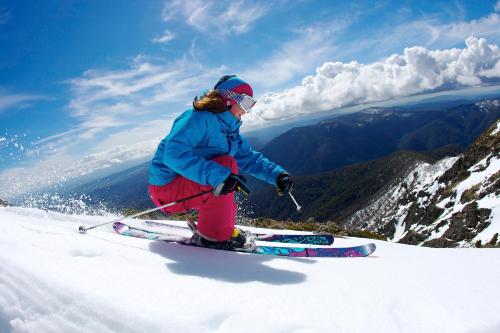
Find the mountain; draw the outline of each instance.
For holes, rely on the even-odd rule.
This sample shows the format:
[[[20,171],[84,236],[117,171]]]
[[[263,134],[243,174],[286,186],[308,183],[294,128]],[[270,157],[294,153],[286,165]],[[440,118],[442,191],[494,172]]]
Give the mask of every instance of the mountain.
[[[8,203],[7,202],[2,200],[1,198],[0,200],[0,207],[3,206],[8,206]]]
[[[261,151],[272,160],[277,161],[294,175],[301,175],[332,170],[344,166],[375,159],[401,150],[430,151],[449,144],[455,144],[465,148],[484,130],[500,117],[500,106],[497,99],[435,110],[415,110],[400,107],[380,108],[370,108],[354,114],[346,115],[330,120],[326,120],[314,125],[295,128],[273,139]],[[285,147],[293,147],[293,149],[282,149]]]
[[[9,207],[0,210],[0,333],[27,332],[46,333],[53,332],[92,333],[195,332],[395,332],[415,333],[428,332],[498,332],[500,301],[498,283],[500,276],[500,252],[496,249],[432,249],[375,240],[377,249],[372,256],[365,258],[316,259],[312,258],[288,259],[199,248],[123,236],[115,233],[109,225],[94,229],[85,234],[77,232],[80,225],[90,226],[109,221],[113,217],[92,215],[69,215],[44,210]],[[359,238],[337,238],[333,247],[359,245],[367,241]],[[267,229],[251,229],[266,233],[274,231]],[[176,226],[181,221],[170,221]]]
[[[434,164],[421,162],[408,172],[402,181],[396,181],[380,190],[365,207],[346,219],[344,226],[375,231],[386,235],[389,239],[403,243],[437,247],[497,245],[500,231],[500,119],[476,139],[460,157],[446,158]]]

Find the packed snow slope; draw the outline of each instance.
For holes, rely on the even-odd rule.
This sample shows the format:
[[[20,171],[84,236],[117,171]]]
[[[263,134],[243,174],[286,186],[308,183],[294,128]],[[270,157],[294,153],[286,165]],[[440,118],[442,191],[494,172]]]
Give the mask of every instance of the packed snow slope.
[[[500,332],[500,249],[478,249],[472,248],[434,249],[377,241],[377,250],[372,256],[365,258],[285,258],[220,251],[127,237],[115,234],[109,226],[92,230],[85,235],[77,233],[78,225],[91,225],[108,221],[114,217],[73,216],[33,209],[2,207],[0,213],[0,332],[288,332]],[[362,244],[366,239],[336,239],[334,246]]]

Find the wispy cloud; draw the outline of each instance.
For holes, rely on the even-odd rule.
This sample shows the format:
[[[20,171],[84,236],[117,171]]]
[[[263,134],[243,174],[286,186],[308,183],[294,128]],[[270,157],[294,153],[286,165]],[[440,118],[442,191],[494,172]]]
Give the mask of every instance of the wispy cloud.
[[[320,24],[296,30],[296,34],[297,38],[284,43],[268,58],[261,61],[256,64],[249,70],[245,70],[241,72],[241,76],[253,83],[258,84],[265,88],[275,87],[285,83],[298,75],[304,75],[311,72],[314,68],[329,58],[334,53],[335,47],[332,36],[341,31],[350,24],[346,21],[342,20],[327,24]]]
[[[70,136],[72,136],[76,133],[80,132],[83,129],[72,129],[67,131],[66,131],[58,134],[43,138],[43,139],[36,140],[33,144],[35,146],[43,144],[47,142],[53,141],[59,139]]]
[[[188,1],[178,0],[174,0],[166,2],[163,12],[163,18],[165,22],[172,22],[180,17],[189,25],[193,27],[202,33],[213,36],[224,37],[231,35],[236,35],[248,32],[259,19],[267,14],[269,10],[267,6],[244,0],[221,0],[217,1],[201,0]]]
[[[453,22],[448,24],[437,24],[431,25],[430,29],[434,31],[435,37],[433,41],[435,43],[455,43],[471,35],[486,38],[500,38],[500,15],[496,13],[492,13],[487,16],[479,19],[468,21]]]
[[[30,105],[34,102],[47,99],[46,97],[34,95],[26,94],[14,94],[2,93],[0,90],[0,113],[6,110],[24,108]]]
[[[69,80],[73,96],[68,107],[71,113],[79,122],[78,127],[87,131],[81,133],[82,138],[89,138],[107,128],[123,126],[135,122],[137,116],[151,111],[153,107],[161,103],[178,102],[184,102],[200,92],[204,87],[206,80],[213,79],[217,76],[218,70],[205,69],[202,65],[191,62],[191,59],[183,58],[173,62],[165,63],[156,61],[143,56],[137,56],[132,62],[129,68],[123,70],[107,71],[88,70],[80,77]]]
[[[384,3],[376,3],[373,8],[367,8],[356,3],[350,3],[347,7],[339,11],[325,14],[321,19],[314,20],[314,24],[299,27],[292,30],[292,37],[287,40],[278,42],[270,56],[262,59],[250,67],[239,72],[247,80],[268,90],[295,82],[305,75],[312,72],[318,66],[323,63],[339,56],[343,53],[346,46],[343,35],[359,22],[360,18],[366,15],[370,15],[384,7]],[[354,46],[351,44],[350,48],[354,50]],[[289,5],[284,2],[284,6]]]
[[[494,8],[496,12],[500,12],[500,0],[494,5]]]
[[[482,17],[468,21],[460,19],[445,22],[436,14],[430,15],[426,14],[416,20],[410,8],[401,7],[396,14],[385,26],[371,32],[365,37],[360,37],[353,41],[349,40],[339,43],[335,53],[336,59],[357,58],[361,55],[367,54],[371,59],[375,59],[387,56],[388,52],[394,53],[399,52],[404,48],[418,45],[430,48],[448,48],[461,44],[469,35],[487,39],[494,42],[500,42],[500,15],[494,12]],[[454,15],[449,15],[456,18],[458,13],[462,16],[464,10],[460,4],[456,3],[455,5],[446,5],[447,10],[453,11]]]
[[[404,54],[395,54],[385,59],[366,65],[354,61],[349,63],[335,62],[327,62],[316,69],[316,74],[304,78],[301,85],[280,93],[268,94],[260,98],[252,113],[247,116],[246,123],[251,127],[273,120],[291,118],[301,115],[317,113],[351,105],[379,101],[426,92],[463,87],[480,85],[485,82],[500,81],[500,50],[497,45],[488,45],[485,39],[470,37],[465,41],[466,47],[462,49],[429,50],[423,47],[412,47],[404,49]]]
[[[152,40],[153,43],[164,44],[165,44],[174,39],[175,38],[175,34],[173,34],[169,29],[165,30],[162,36],[156,37]]]
[[[414,45],[422,45],[428,47],[436,46],[445,47],[449,47],[461,42],[470,36],[474,36],[491,39],[496,39],[500,38],[500,29],[497,28],[500,26],[500,16],[496,13],[492,13],[482,18],[467,21],[454,21],[443,24],[437,17],[430,17],[412,21],[406,22],[395,27],[390,27],[389,29],[380,31],[376,37],[371,41],[383,47],[390,47],[393,45],[408,45],[408,40],[413,41]]]

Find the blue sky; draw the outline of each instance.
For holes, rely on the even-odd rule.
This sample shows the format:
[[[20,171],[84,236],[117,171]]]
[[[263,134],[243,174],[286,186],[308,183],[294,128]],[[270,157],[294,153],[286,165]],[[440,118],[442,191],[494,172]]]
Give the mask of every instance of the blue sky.
[[[433,91],[491,84],[499,81],[500,2],[483,0],[457,1],[286,1],[209,1],[0,1],[0,188],[15,187],[0,193],[0,197],[28,190],[34,186],[76,177],[100,169],[151,155],[159,139],[167,133],[173,119],[190,105],[193,97],[212,85],[222,74],[235,73],[252,84],[259,102],[254,113],[246,116],[244,130],[271,125],[282,120],[351,105]]]

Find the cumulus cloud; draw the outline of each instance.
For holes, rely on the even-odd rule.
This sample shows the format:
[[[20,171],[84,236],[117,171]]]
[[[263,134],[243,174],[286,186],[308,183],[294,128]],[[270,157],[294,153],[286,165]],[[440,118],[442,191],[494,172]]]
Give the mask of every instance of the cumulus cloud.
[[[223,37],[230,35],[236,35],[245,33],[251,29],[255,23],[268,12],[267,7],[244,0],[221,0],[217,1],[197,0],[192,1],[176,0],[166,2],[163,12],[163,21],[170,22],[180,17],[184,19],[186,23],[190,25],[202,33],[209,35]]]
[[[423,47],[414,47],[406,48],[403,54],[395,54],[380,61],[368,64],[361,64],[355,61],[347,63],[337,62],[327,62],[316,69],[316,74],[303,78],[301,85],[280,93],[267,94],[260,98],[253,112],[248,115],[246,121],[250,127],[269,121],[288,118],[325,111],[356,104],[379,101],[439,90],[481,85],[488,79],[500,80],[499,69],[500,51],[497,45],[489,45],[484,38],[469,37],[465,40],[466,47],[462,49],[429,50]]]

